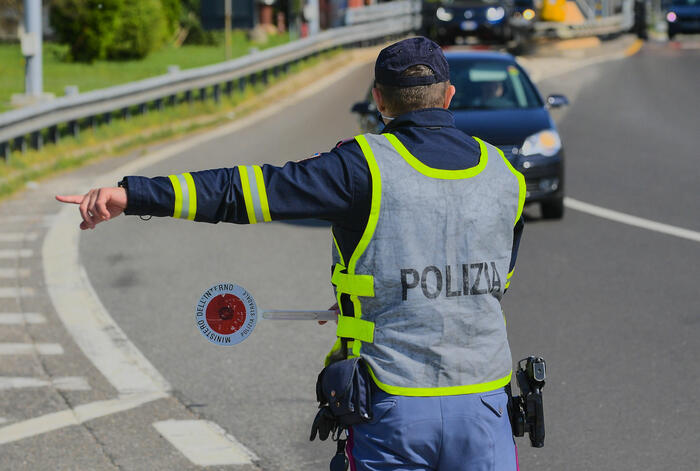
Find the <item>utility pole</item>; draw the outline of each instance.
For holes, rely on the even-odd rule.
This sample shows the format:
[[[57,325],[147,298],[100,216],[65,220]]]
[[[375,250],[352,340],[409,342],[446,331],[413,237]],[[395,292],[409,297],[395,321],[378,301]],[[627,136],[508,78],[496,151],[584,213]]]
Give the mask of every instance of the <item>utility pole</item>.
[[[309,28],[310,35],[314,35],[320,33],[320,19],[319,0],[310,0],[310,4],[312,8],[313,14],[310,20],[310,30]]]
[[[26,56],[25,79],[25,94],[30,97],[40,98],[43,92],[42,63],[42,9],[41,0],[25,0],[24,5],[24,13],[25,33],[22,39],[22,53]]]
[[[230,60],[232,55],[231,38],[231,31],[232,9],[232,0],[224,0],[225,6],[225,52],[226,60]]]

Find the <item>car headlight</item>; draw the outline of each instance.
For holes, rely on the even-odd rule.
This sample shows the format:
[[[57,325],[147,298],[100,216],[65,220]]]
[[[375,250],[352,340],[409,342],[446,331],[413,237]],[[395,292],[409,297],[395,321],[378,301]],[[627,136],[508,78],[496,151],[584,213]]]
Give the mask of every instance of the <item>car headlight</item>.
[[[436,12],[436,16],[439,20],[447,22],[452,20],[454,16],[452,12],[449,11],[442,7],[439,7]]]
[[[535,17],[535,13],[534,10],[530,9],[527,9],[523,11],[522,15],[524,19],[528,20],[528,21],[533,19]]]
[[[520,151],[521,155],[528,156],[538,154],[549,157],[555,155],[561,148],[561,142],[559,134],[554,130],[544,130],[528,137],[525,141]]]
[[[499,21],[504,18],[505,14],[505,10],[499,6],[497,7],[492,7],[488,8],[486,13],[486,17],[488,21],[495,22]]]
[[[666,16],[667,21],[671,23],[675,22],[677,20],[677,16],[675,12],[671,11],[672,12],[668,12]]]

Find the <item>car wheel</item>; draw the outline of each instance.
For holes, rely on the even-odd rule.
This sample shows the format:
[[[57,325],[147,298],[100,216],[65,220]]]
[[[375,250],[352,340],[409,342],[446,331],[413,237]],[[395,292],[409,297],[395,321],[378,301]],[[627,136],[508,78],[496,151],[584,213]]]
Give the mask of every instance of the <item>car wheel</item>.
[[[543,219],[560,219],[563,217],[564,211],[563,196],[555,199],[544,201],[540,203],[542,215]]]

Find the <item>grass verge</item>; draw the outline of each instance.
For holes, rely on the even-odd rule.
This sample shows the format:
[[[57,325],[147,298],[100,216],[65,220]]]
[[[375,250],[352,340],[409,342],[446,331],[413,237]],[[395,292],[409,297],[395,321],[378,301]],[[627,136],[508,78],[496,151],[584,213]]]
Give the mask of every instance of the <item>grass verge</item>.
[[[270,81],[267,86],[259,84],[234,93],[229,97],[222,95],[220,103],[212,101],[179,104],[159,112],[152,112],[125,120],[115,120],[109,125],[81,130],[79,137],[64,137],[55,145],[47,145],[40,150],[30,150],[23,154],[14,151],[8,163],[0,161],[0,201],[23,188],[27,182],[47,177],[64,170],[73,169],[95,159],[114,156],[144,148],[150,145],[219,125],[241,117],[277,101],[282,97],[289,95],[315,80],[322,79],[323,75],[318,70],[340,66],[352,60],[365,59],[366,51],[345,51],[335,50],[307,60],[290,69],[288,73]]]

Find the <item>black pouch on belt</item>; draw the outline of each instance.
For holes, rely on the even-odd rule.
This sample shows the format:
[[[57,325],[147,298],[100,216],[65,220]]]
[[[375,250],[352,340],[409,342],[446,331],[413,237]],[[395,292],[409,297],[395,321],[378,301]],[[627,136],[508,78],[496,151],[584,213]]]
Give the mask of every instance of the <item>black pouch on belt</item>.
[[[317,399],[319,403],[319,411],[313,427],[317,427],[319,420],[328,421],[331,416],[334,423],[331,427],[331,431],[339,427],[344,428],[351,425],[369,422],[372,418],[372,411],[371,407],[372,391],[371,379],[368,372],[367,367],[360,357],[335,362],[323,369],[319,375],[316,386]],[[312,440],[316,436],[312,427]],[[320,433],[322,440],[325,433]]]

